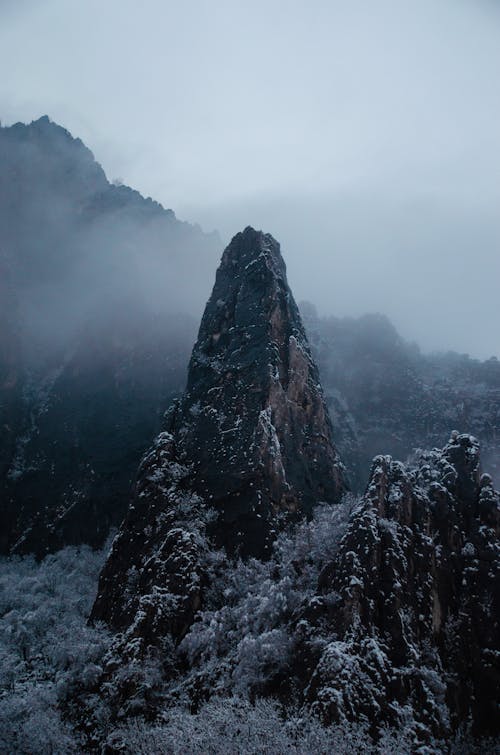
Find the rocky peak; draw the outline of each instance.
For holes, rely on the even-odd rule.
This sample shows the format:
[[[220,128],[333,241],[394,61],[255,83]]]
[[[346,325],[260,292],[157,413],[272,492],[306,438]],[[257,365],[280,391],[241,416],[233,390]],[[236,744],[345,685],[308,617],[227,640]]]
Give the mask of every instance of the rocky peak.
[[[0,128],[0,160],[2,164],[2,179],[0,187],[6,194],[6,201],[12,196],[15,200],[18,191],[24,192],[24,183],[31,179],[32,184],[31,191],[33,197],[37,191],[54,192],[63,192],[68,200],[84,202],[96,192],[104,190],[108,184],[104,171],[96,161],[93,154],[79,138],[74,138],[67,129],[50,120],[48,116],[43,116],[30,124],[17,123],[9,127]],[[26,202],[25,193],[22,197]]]
[[[318,501],[338,502],[345,489],[343,469],[332,443],[332,430],[319,380],[296,305],[286,279],[286,271],[278,243],[270,236],[248,227],[234,238],[223,254],[211,297],[207,304],[189,366],[187,388],[181,400],[167,415],[167,426],[139,470],[134,497],[102,575],[93,615],[121,628],[131,625],[138,612],[149,617],[140,635],[149,634],[152,625],[179,635],[186,629],[200,605],[203,582],[200,566],[204,537],[233,554],[265,556],[278,528],[288,521],[307,515]],[[175,595],[175,615],[159,607],[158,592]],[[126,586],[127,574],[137,574],[134,591]]]
[[[253,265],[258,262],[262,262],[271,271],[275,278],[279,278],[286,283],[286,267],[280,251],[280,244],[270,235],[256,230],[247,225],[243,232],[237,234],[225,250],[223,254],[218,272],[218,277],[222,278],[227,271],[236,272],[236,277],[240,278],[244,275],[248,265]]]
[[[222,543],[233,550],[239,547],[245,552],[261,554],[270,534],[263,536],[264,522],[274,520],[276,514],[309,513],[318,500],[337,501],[343,488],[342,472],[332,442],[332,432],[316,366],[313,362],[298,310],[286,280],[286,270],[279,245],[270,235],[247,228],[232,240],[223,255],[212,294],[206,307],[190,362],[186,392],[172,419],[180,453],[192,461],[194,488],[221,514],[224,525],[217,530]]]
[[[497,650],[500,640],[498,580],[500,567],[499,531],[500,517],[499,498],[489,475],[480,475],[479,443],[471,436],[454,432],[445,448],[423,453],[411,468],[386,456],[375,457],[366,494],[354,512],[335,561],[326,567],[320,579],[320,591],[335,639],[327,644],[307,689],[311,700],[326,719],[335,720],[361,713],[374,725],[388,724],[403,727],[404,710],[413,710],[415,739],[424,742],[433,734],[445,738],[459,724],[469,720],[477,734],[498,732],[495,710],[500,690]]]

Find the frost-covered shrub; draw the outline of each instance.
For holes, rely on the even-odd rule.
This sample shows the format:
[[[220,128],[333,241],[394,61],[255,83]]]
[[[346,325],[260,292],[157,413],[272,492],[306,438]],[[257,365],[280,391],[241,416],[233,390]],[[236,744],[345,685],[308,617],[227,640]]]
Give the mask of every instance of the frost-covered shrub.
[[[163,720],[153,725],[143,721],[136,721],[114,731],[108,739],[108,744],[127,755],[222,755],[280,755],[285,752],[294,755],[329,755],[334,752],[343,755],[356,755],[367,750],[368,735],[362,727],[323,727],[316,718],[302,717],[291,711],[287,711],[274,701],[259,699],[253,704],[240,696],[213,699],[202,707],[198,714],[193,714],[184,708],[174,708],[165,713]]]
[[[324,564],[333,561],[341,539],[346,530],[350,513],[358,501],[356,497],[350,494],[346,494],[341,503],[336,505],[320,504],[314,509],[312,519],[297,526],[293,532],[278,538],[275,549],[278,554],[278,560],[285,561],[292,560],[296,563],[304,564],[308,563],[312,568],[311,576],[315,583],[318,572]]]
[[[81,753],[81,743],[69,724],[63,720],[57,705],[57,695],[54,686],[46,681],[35,682],[24,681],[14,693],[0,699],[0,752],[25,755],[52,755],[52,753]]]
[[[109,644],[109,635],[103,629],[88,627],[87,618],[96,590],[98,576],[106,551],[96,552],[86,547],[78,548],[68,547],[38,563],[32,557],[0,559],[0,752],[25,753],[66,753],[82,751],[69,725],[63,721],[60,712],[62,702],[76,690],[81,691],[95,687],[101,671],[101,663]]]
[[[172,642],[150,657],[127,656],[117,638],[113,639],[103,628],[87,626],[87,617],[96,591],[98,576],[105,555],[86,548],[67,548],[39,563],[28,557],[0,560],[0,752],[27,755],[112,751],[130,755],[168,754],[267,755],[323,753],[383,755],[470,753],[494,754],[495,742],[473,743],[467,733],[461,733],[455,742],[437,742],[428,738],[417,746],[411,710],[402,711],[399,726],[379,731],[376,743],[368,735],[369,714],[363,724],[349,724],[345,718],[325,728],[316,717],[313,707],[282,701],[294,700],[293,676],[297,671],[295,653],[302,630],[311,644],[317,643],[331,673],[330,693],[344,678],[346,694],[364,701],[364,710],[377,703],[371,678],[385,662],[373,638],[367,638],[354,659],[347,644],[330,635],[327,623],[316,638],[303,613],[315,605],[318,577],[326,564],[331,563],[344,533],[353,501],[349,498],[341,506],[319,506],[311,520],[278,537],[271,560],[232,563],[221,551],[207,550],[205,566],[211,582],[204,609],[178,649]],[[424,668],[419,672],[427,690],[442,696],[437,679]],[[363,661],[364,668],[355,672],[348,664]]]
[[[126,755],[236,755],[327,755],[447,755],[451,752],[458,755],[477,753],[492,755],[496,752],[494,742],[486,741],[473,745],[469,737],[463,734],[453,742],[430,741],[428,745],[416,745],[411,731],[404,728],[400,730],[384,729],[378,742],[373,742],[365,725],[343,723],[325,727],[313,716],[302,711],[284,707],[272,699],[256,699],[254,703],[243,697],[235,696],[215,698],[204,704],[196,714],[181,706],[171,708],[155,723],[136,719],[114,729],[107,739],[107,746]]]
[[[303,522],[277,539],[271,560],[264,562],[254,559],[236,564],[216,562],[216,569],[210,602],[211,608],[202,611],[181,645],[181,651],[187,655],[190,663],[219,691],[260,692],[278,675],[287,671],[294,645],[296,628],[293,620],[304,605],[314,597],[319,574],[324,565],[332,560],[346,527],[353,500],[349,495],[341,505],[318,505],[310,522]]]

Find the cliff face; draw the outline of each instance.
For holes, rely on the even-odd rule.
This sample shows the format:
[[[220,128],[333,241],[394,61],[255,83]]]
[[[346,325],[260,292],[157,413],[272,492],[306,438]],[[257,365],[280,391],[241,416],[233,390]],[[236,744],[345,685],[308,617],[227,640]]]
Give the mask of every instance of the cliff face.
[[[412,470],[386,456],[376,456],[366,494],[354,512],[335,561],[323,569],[310,626],[318,628],[326,620],[334,638],[326,644],[305,693],[308,699],[327,721],[365,717],[374,728],[383,723],[405,727],[405,711],[413,716],[417,740],[448,736],[450,729],[470,719],[475,733],[498,733],[496,706],[500,697],[500,669],[497,662],[500,643],[500,548],[498,539],[500,524],[499,496],[494,490],[489,475],[480,475],[478,442],[470,436],[454,433],[444,450],[425,453]]]
[[[264,552],[263,525],[281,514],[309,513],[317,501],[337,501],[343,488],[342,471],[332,444],[332,430],[321,387],[317,368],[312,359],[299,313],[286,280],[285,266],[277,242],[270,236],[248,228],[236,236],[224,252],[212,294],[205,310],[189,367],[186,393],[172,419],[172,427],[179,440],[181,454],[193,461],[193,484],[197,492],[221,513],[222,521],[217,526],[222,543],[232,550],[256,554]]]
[[[140,635],[148,637],[166,630],[178,636],[184,634],[201,602],[203,583],[203,557],[210,541],[234,554],[266,556],[276,533],[285,523],[308,514],[317,501],[337,502],[345,489],[343,470],[332,443],[332,431],[318,376],[296,306],[286,280],[285,268],[277,242],[270,236],[249,228],[235,237],[224,252],[212,294],[207,305],[190,362],[187,387],[181,400],[169,413],[167,427],[141,465],[132,502],[101,577],[93,618],[103,619],[119,629],[141,625]],[[133,587],[126,580],[133,574]]]

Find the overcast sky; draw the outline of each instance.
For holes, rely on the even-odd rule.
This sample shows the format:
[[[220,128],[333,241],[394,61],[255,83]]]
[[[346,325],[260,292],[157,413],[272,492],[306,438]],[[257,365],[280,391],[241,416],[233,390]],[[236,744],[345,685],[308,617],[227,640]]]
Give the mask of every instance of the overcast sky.
[[[220,231],[224,242],[248,223],[270,232],[281,242],[295,296],[315,302],[321,314],[356,315],[375,310],[387,314],[406,338],[416,340],[425,350],[453,348],[482,358],[500,353],[500,0],[182,0],[0,0],[0,117],[4,124],[35,119],[45,113],[85,141],[107,172],[175,210],[179,217]]]

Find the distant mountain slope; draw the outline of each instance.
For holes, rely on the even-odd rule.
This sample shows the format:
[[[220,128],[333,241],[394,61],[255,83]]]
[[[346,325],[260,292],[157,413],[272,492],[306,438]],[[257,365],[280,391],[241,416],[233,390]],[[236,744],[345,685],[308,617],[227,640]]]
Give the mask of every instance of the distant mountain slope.
[[[373,457],[382,451],[403,460],[417,448],[443,447],[452,429],[464,430],[476,436],[481,442],[483,465],[493,475],[496,485],[500,485],[500,362],[494,358],[483,362],[452,352],[440,354],[422,354],[416,346],[403,340],[386,317],[379,315],[368,315],[358,318],[319,318],[311,304],[303,303],[302,310],[305,324],[320,371],[336,433],[336,443],[349,471],[353,488],[362,491],[366,485]]]
[[[114,301],[117,306],[123,305],[129,296],[149,310],[163,312],[191,312],[198,316],[209,293],[221,245],[217,234],[204,234],[199,227],[179,221],[173,212],[126,186],[109,183],[103,170],[83,143],[44,116],[28,125],[18,124],[0,130],[0,247],[4,266],[8,267],[18,296],[26,337],[37,336],[46,348],[65,336],[71,337],[87,318]]]
[[[45,116],[30,124],[0,128],[0,442],[0,550],[34,550],[40,553],[69,542],[101,542],[111,524],[118,524],[125,509],[128,489],[141,454],[159,428],[161,408],[183,389],[186,364],[195,335],[195,320],[209,292],[221,246],[217,234],[204,234],[200,228],[177,220],[174,213],[126,186],[112,184],[84,144]]]

